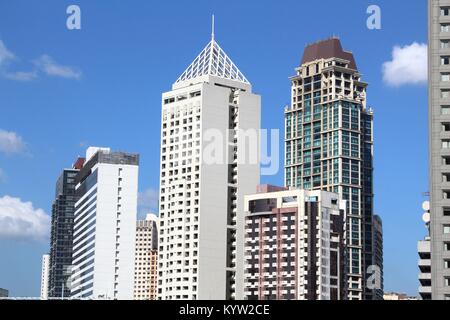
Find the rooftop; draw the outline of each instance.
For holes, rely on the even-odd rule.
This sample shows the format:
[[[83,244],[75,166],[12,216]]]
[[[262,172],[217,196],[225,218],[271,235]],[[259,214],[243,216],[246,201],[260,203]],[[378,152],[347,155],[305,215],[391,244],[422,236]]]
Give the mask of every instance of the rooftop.
[[[306,63],[314,61],[320,59],[339,58],[350,62],[349,67],[352,69],[357,70],[356,62],[352,53],[348,51],[344,51],[339,38],[333,37],[328,39],[319,41],[308,45],[305,47],[304,52],[301,63],[302,65]]]
[[[178,83],[206,75],[216,76],[225,79],[238,81],[249,85],[249,81],[237,67],[230,58],[215,40],[213,35],[211,40],[207,45],[174,83]]]

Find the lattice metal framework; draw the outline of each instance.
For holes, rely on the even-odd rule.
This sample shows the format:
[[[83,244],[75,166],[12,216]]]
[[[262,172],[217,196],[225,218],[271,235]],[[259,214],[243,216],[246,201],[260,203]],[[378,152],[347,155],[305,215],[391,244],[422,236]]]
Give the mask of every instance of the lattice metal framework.
[[[249,82],[243,74],[216,42],[213,37],[208,44],[176,81],[177,83],[205,75],[211,75],[220,77],[225,79],[234,80],[249,84]]]

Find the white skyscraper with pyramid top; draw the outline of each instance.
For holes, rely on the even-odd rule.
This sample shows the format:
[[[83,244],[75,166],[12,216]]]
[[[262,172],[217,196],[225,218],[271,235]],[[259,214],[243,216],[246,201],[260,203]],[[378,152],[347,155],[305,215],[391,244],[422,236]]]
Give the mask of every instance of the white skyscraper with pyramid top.
[[[254,193],[259,182],[259,154],[260,96],[253,94],[251,84],[214,39],[214,32],[212,39],[172,86],[172,90],[162,94],[161,162],[160,171],[160,222],[158,272],[158,299],[243,299],[243,267],[244,195]],[[248,142],[244,131],[257,133],[257,141]],[[256,161],[241,161],[246,151],[256,156]]]

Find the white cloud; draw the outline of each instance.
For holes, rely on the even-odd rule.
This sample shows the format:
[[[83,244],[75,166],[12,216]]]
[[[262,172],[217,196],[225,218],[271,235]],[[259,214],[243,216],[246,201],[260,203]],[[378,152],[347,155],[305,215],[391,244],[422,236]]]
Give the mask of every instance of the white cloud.
[[[154,189],[150,188],[138,193],[138,215],[141,217],[145,216],[145,214],[152,212],[158,211],[159,191]]]
[[[383,64],[383,79],[388,85],[397,87],[399,86],[411,84],[427,84],[427,71],[428,67],[427,62],[427,46],[426,44],[414,42],[410,45],[402,46],[394,46],[392,54],[392,60],[388,61]]]
[[[35,64],[38,69],[48,75],[70,79],[80,79],[82,74],[81,71],[75,68],[58,64],[48,55],[43,55],[34,61]]]
[[[0,66],[6,62],[15,58],[15,55],[7,49],[2,40],[0,40]]]
[[[47,240],[49,235],[50,225],[50,217],[41,209],[34,209],[32,202],[22,202],[21,199],[8,196],[4,196],[0,198],[0,238],[8,238],[22,240]]]
[[[59,77],[69,79],[81,79],[82,73],[78,68],[58,64],[53,58],[46,54],[41,55],[41,56],[33,61],[34,67],[29,71],[15,71],[11,70],[10,62],[13,60],[19,60],[15,55],[15,54],[8,50],[4,43],[0,38],[0,76],[10,80],[21,81],[31,81],[43,74],[50,76]]]
[[[19,81],[29,81],[34,80],[38,76],[36,71],[25,72],[21,71],[18,71],[14,72],[8,72],[4,73],[4,75],[7,79]]]
[[[22,138],[14,132],[7,131],[0,129],[0,152],[2,152],[8,154],[20,153],[25,151],[26,146]]]

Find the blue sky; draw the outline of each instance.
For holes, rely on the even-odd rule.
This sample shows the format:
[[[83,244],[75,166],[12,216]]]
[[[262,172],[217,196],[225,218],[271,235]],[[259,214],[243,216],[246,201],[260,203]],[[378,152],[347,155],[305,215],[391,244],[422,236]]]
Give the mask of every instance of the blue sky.
[[[0,211],[7,206],[15,206],[14,213],[29,213],[38,218],[34,230],[11,230],[7,233],[0,224],[0,287],[8,288],[14,296],[39,296],[41,254],[48,252],[48,241],[41,227],[48,221],[39,208],[49,215],[57,177],[64,167],[69,167],[88,145],[99,145],[141,154],[140,191],[144,194],[141,211],[154,207],[159,170],[160,98],[209,41],[211,13],[216,14],[216,40],[252,83],[254,91],[262,95],[262,128],[283,128],[283,107],[290,102],[290,84],[288,78],[299,64],[305,44],[334,35],[339,36],[345,49],[353,51],[359,69],[368,84],[368,103],[375,110],[375,207],[384,224],[385,289],[415,294],[418,286],[416,242],[424,237],[426,231],[421,220],[421,206],[427,186],[427,90],[421,74],[408,74],[408,64],[400,67],[392,76],[400,79],[383,80],[383,64],[391,60],[393,47],[427,42],[426,1],[351,0],[345,1],[225,1],[76,1],[50,0],[46,1],[0,0]],[[82,29],[69,31],[66,27],[66,7],[71,4],[79,4],[82,14]],[[366,9],[371,4],[380,5],[382,12],[382,30],[369,30],[366,26]],[[264,183],[283,184],[282,167],[277,175],[261,178]]]

